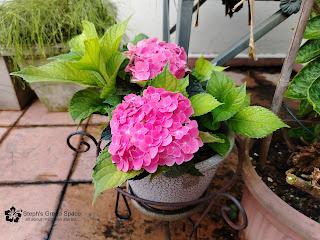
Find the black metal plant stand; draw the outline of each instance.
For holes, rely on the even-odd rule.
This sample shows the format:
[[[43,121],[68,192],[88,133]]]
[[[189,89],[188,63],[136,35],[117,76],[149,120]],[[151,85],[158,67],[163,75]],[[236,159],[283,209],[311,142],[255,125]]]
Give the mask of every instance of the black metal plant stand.
[[[199,199],[187,202],[168,203],[151,201],[146,199],[141,198],[135,195],[130,188],[130,185],[127,190],[126,187],[116,187],[117,195],[115,205],[115,215],[120,220],[129,220],[131,217],[131,210],[128,201],[128,199],[135,201],[141,207],[150,212],[165,215],[181,214],[191,210],[192,209],[203,207],[204,209],[199,219],[195,223],[188,216],[188,219],[192,226],[192,230],[190,234],[189,239],[197,235],[196,230],[201,222],[213,206],[220,206],[220,209],[222,216],[229,226],[236,230],[241,230],[247,227],[248,222],[246,213],[240,203],[235,197],[228,193],[228,191],[236,182],[241,173],[242,165],[244,158],[241,154],[243,152],[243,148],[240,143],[237,143],[239,156],[239,160],[237,168],[233,176],[224,184],[222,188],[212,193],[207,193]],[[97,157],[101,150],[102,140],[97,141],[93,136],[83,131],[78,131],[68,135],[67,142],[68,146],[75,152],[87,152],[90,148],[90,144],[83,138],[86,137],[91,139],[95,146]],[[219,200],[223,198],[229,200],[237,207],[239,214],[239,222],[234,222],[229,216],[231,208],[225,204],[221,205]],[[71,138],[75,136],[81,136],[81,140],[78,147],[74,147],[71,143]],[[121,214],[119,210],[120,198],[122,198],[125,206],[126,212],[125,214]],[[179,210],[163,210],[164,207],[176,208]],[[171,231],[167,231],[169,235]],[[169,223],[167,225],[169,228]],[[170,240],[170,235],[168,237]]]

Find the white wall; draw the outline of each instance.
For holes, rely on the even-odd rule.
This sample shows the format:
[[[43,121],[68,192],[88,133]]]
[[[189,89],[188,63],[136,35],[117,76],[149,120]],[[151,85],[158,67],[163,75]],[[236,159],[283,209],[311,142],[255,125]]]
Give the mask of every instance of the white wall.
[[[231,18],[224,16],[224,7],[221,3],[221,0],[208,0],[200,9],[200,26],[192,29],[190,45],[190,56],[198,56],[202,54],[209,57],[215,56],[237,41],[242,36],[248,32],[247,19],[247,5]],[[119,19],[124,19],[131,16],[128,32],[128,36],[131,38],[138,33],[142,32],[150,36],[155,36],[162,39],[162,0],[110,0],[117,5],[119,13]],[[258,57],[284,57],[287,51],[291,36],[298,17],[296,14],[273,30],[256,44]],[[270,2],[256,1],[256,9],[255,13],[256,23],[261,21],[279,9],[279,2]],[[172,26],[176,20],[176,7],[178,0],[170,0],[170,22]],[[246,56],[246,50],[245,52],[239,56]],[[172,35],[172,41],[174,41],[174,35]],[[5,0],[0,0],[1,3]]]
[[[237,41],[242,36],[248,32],[247,19],[247,5],[231,18],[224,16],[224,7],[221,3],[221,0],[209,0],[200,8],[199,28],[192,27],[190,46],[190,56],[197,56],[203,54],[209,57],[215,56],[220,52],[224,50]],[[162,0],[112,0],[118,7],[119,15],[119,19],[124,19],[131,15],[129,26],[128,36],[131,38],[136,34],[142,32],[150,36],[155,36],[162,39]],[[286,54],[291,37],[293,29],[296,23],[298,15],[294,15],[273,30],[256,44],[258,57],[282,57]],[[256,1],[256,9],[255,14],[257,23],[261,21],[279,9],[279,2],[266,2]],[[170,0],[171,7],[170,10],[170,20],[171,26],[176,22],[176,7],[178,0]],[[246,51],[240,55],[246,57]],[[195,21],[195,14],[193,19]]]

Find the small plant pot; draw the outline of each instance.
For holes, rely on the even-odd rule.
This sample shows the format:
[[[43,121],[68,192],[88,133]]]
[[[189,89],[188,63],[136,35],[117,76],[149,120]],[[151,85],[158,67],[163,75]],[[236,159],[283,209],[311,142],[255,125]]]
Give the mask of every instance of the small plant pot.
[[[241,233],[246,240],[270,240],[268,239],[277,240],[320,240],[320,224],[309,218],[293,208],[280,198],[272,191],[268,187],[258,175],[253,167],[249,158],[247,158],[243,167],[243,176],[246,186],[242,200],[242,204],[246,211],[249,223],[247,228]]]
[[[205,176],[192,176],[188,174],[183,175],[179,177],[173,178],[167,177],[162,174],[150,180],[150,175],[142,179],[138,180],[131,180],[127,182],[133,194],[141,198],[148,200],[165,203],[175,203],[192,201],[198,199],[204,195],[210,184],[220,163],[228,156],[233,147],[234,141],[234,137],[231,133],[229,137],[230,144],[230,148],[227,154],[223,157],[219,155],[215,155],[201,162],[196,164],[196,168],[200,170],[200,172]],[[175,210],[180,209],[175,207],[169,207],[161,208],[157,206],[152,206],[158,209],[169,210]]]

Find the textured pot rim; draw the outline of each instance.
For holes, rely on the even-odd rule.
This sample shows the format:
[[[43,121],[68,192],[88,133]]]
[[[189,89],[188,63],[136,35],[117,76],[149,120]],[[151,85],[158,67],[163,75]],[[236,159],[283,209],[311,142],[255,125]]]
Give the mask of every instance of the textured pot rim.
[[[228,138],[230,143],[230,147],[226,154],[223,156],[218,155],[220,154],[216,154],[205,160],[200,162],[195,165],[198,170],[205,171],[209,169],[218,164],[228,156],[232,150],[234,145],[235,134],[232,132],[231,131],[228,135]]]
[[[320,224],[301,213],[289,205],[279,197],[265,184],[261,178],[257,173],[254,168],[249,158],[250,157],[246,157],[243,166],[242,176],[247,187],[250,192],[253,196],[268,213],[273,216],[286,226],[299,235],[303,236],[307,239],[314,240],[319,239],[320,229]]]

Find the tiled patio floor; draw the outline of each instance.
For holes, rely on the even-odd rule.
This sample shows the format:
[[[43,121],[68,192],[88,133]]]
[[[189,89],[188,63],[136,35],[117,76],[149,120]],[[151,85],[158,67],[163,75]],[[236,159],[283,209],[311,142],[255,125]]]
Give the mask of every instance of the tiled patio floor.
[[[24,111],[0,111],[0,240],[36,240],[41,239],[60,240],[131,239],[135,240],[146,239],[166,239],[166,230],[165,223],[146,217],[140,213],[132,206],[132,220],[123,222],[118,221],[114,215],[115,191],[106,191],[92,206],[93,188],[90,177],[95,158],[95,152],[93,148],[87,153],[76,154],[66,146],[66,138],[70,133],[80,129],[87,131],[95,136],[99,136],[106,119],[95,115],[81,126],[74,124],[67,113],[49,113],[39,101],[36,101]],[[223,221],[217,209],[214,208],[198,228],[198,239],[202,240],[209,239],[237,239],[237,233],[229,228]],[[246,82],[254,97],[253,103],[258,103],[268,106],[270,102],[270,93],[259,94],[254,90],[262,86],[256,83],[258,78],[265,84],[269,85],[277,79],[278,74],[264,74],[257,72],[228,72],[236,80],[237,84]],[[234,152],[220,169],[213,182],[213,187],[219,187],[223,181],[228,179],[237,160]],[[187,220],[170,223],[171,235],[173,240],[186,239],[191,229]],[[18,210],[22,209],[22,215],[18,223],[6,222],[4,212],[13,206]],[[241,197],[241,180],[231,191]],[[73,142],[76,147],[79,143],[80,139],[76,138]],[[58,212],[57,218],[52,217]],[[199,216],[195,215],[194,220]]]

